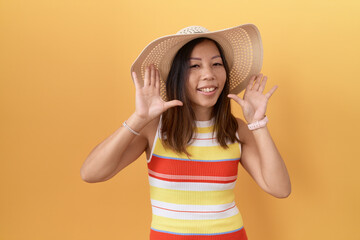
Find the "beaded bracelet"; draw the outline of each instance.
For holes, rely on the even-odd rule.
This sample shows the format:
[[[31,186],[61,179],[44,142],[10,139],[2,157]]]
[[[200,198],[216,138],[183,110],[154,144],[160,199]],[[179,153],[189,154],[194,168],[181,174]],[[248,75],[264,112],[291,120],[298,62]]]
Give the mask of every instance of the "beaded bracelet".
[[[130,128],[126,123],[126,121],[124,121],[123,126],[125,127],[134,134],[139,136],[141,134],[137,132]]]
[[[266,126],[266,125],[268,121],[268,119],[266,115],[265,116],[263,119],[250,124],[248,124],[248,128],[251,130],[253,130]]]

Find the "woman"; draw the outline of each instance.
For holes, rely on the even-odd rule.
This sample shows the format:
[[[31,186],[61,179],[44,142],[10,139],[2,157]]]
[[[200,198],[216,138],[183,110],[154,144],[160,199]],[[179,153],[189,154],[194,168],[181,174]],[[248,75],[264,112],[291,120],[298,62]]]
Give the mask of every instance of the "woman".
[[[185,28],[178,34],[159,39],[151,43],[140,55],[133,65],[132,74],[136,89],[136,110],[119,129],[96,147],[90,154],[83,165],[81,171],[82,178],[88,182],[98,182],[108,180],[136,159],[145,151],[148,161],[150,190],[153,215],[150,234],[150,240],[167,239],[215,239],[219,240],[232,239],[247,239],[242,217],[235,203],[233,190],[237,177],[237,169],[239,162],[262,189],[275,197],[284,198],[290,194],[291,186],[287,170],[266,126],[267,118],[265,114],[268,100],[277,87],[273,87],[268,93],[263,94],[267,78],[260,74],[250,74],[261,69],[262,55],[261,39],[256,27],[250,23],[233,28],[215,32],[210,32],[200,27]],[[246,122],[231,115],[230,99],[234,100],[241,106]],[[245,34],[249,34],[243,38],[249,47],[239,50],[239,39]],[[236,94],[245,88],[244,99],[239,98]],[[241,53],[244,61],[237,61]],[[233,37],[238,32],[238,37]]]

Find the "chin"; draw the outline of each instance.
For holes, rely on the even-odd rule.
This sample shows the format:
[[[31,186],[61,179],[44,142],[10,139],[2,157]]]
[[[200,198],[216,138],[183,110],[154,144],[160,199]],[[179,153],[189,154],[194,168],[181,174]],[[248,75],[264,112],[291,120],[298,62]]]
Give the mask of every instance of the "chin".
[[[193,106],[201,107],[204,108],[213,108],[215,106],[216,102],[207,102],[201,101],[203,102],[194,103]]]

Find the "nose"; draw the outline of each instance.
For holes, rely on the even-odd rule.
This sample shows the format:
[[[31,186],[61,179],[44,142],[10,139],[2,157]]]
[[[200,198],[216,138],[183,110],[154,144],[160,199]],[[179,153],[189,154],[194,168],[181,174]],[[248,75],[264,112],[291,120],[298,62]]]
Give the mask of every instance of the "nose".
[[[212,66],[205,66],[207,67],[203,67],[202,72],[202,79],[205,80],[213,80],[215,76],[212,68],[210,67]]]

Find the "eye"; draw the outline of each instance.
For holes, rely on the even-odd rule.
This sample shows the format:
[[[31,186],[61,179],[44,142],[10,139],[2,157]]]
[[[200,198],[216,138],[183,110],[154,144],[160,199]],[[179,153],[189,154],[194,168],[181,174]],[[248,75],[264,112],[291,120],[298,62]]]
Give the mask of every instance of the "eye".
[[[221,63],[214,63],[215,66],[223,66],[223,64]]]
[[[200,66],[197,64],[193,64],[195,65],[190,65],[190,68],[196,68]]]

